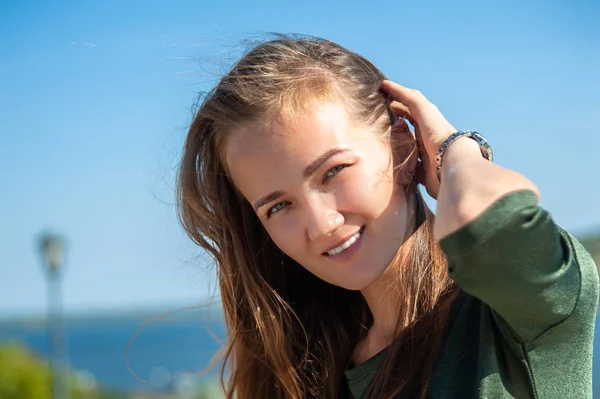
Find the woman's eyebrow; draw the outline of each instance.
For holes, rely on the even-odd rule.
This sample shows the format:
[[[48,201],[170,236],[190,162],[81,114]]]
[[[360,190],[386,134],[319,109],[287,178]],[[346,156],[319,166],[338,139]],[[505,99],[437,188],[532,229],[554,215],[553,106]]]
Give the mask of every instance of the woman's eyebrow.
[[[309,177],[325,163],[328,159],[337,154],[348,151],[348,149],[335,148],[330,150],[329,150],[320,156],[308,165],[305,169],[303,174],[305,178]]]
[[[258,211],[258,209],[266,204],[276,200],[277,199],[286,194],[282,191],[275,191],[263,197],[257,201],[255,202],[254,207],[255,211]]]
[[[316,171],[330,158],[340,153],[347,152],[348,149],[339,148],[335,148],[327,151],[321,155],[309,164],[305,169],[303,173],[304,177],[307,178],[311,176]],[[258,209],[266,204],[275,200],[286,194],[282,191],[275,191],[261,198],[254,203],[254,208],[256,212]]]

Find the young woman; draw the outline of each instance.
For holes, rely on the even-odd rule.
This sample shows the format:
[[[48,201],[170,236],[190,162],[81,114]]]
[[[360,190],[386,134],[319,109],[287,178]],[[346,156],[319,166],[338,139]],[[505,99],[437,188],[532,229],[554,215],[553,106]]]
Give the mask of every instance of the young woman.
[[[386,80],[383,74],[365,58],[326,40],[282,36],[251,49],[205,98],[190,129],[185,146],[178,183],[180,218],[189,236],[215,259],[229,337],[225,358],[227,371],[226,393],[228,398],[591,398],[591,368],[594,322],[598,298],[598,274],[591,257],[573,237],[555,225],[549,213],[537,205],[539,193],[534,184],[523,176],[491,162],[491,148],[480,134],[456,130],[421,93]],[[437,201],[437,215],[431,214],[417,188],[420,183]],[[516,145],[535,146],[525,139]],[[416,128],[413,134],[406,120]]]

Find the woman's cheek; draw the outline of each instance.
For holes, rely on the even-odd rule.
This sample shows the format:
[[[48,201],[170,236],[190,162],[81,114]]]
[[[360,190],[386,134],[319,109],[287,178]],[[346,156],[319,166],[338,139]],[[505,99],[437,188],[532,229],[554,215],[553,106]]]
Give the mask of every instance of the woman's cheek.
[[[365,173],[361,176],[360,181],[353,189],[354,193],[362,197],[370,197],[379,196],[382,194],[390,192],[393,190],[393,177],[389,174],[383,171],[370,173]]]
[[[276,215],[281,220],[273,220],[267,231],[274,243],[283,251],[290,254],[290,250],[297,249],[301,241],[301,231],[299,222],[295,216],[298,215],[289,214],[283,215]]]

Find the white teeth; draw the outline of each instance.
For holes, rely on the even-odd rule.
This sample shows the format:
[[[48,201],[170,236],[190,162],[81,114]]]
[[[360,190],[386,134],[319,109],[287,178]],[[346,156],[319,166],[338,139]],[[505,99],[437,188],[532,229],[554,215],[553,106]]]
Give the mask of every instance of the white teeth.
[[[357,232],[357,233],[350,237],[349,239],[339,246],[327,252],[328,255],[332,256],[340,253],[352,245],[360,236],[360,232]]]

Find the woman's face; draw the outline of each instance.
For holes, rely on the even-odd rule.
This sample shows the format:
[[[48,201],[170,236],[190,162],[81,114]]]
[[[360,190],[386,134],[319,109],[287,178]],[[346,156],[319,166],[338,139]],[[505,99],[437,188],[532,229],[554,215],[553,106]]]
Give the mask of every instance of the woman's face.
[[[337,103],[320,103],[307,112],[292,120],[269,126],[256,122],[248,123],[232,131],[226,147],[226,159],[233,181],[255,210],[274,243],[285,253],[316,276],[332,284],[351,290],[362,290],[376,280],[384,271],[396,254],[405,236],[407,223],[407,206],[403,188],[393,181],[393,162],[390,144],[379,137],[372,127],[361,124],[349,118],[344,105]]]

